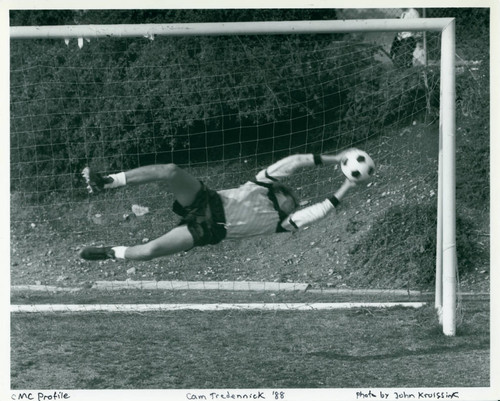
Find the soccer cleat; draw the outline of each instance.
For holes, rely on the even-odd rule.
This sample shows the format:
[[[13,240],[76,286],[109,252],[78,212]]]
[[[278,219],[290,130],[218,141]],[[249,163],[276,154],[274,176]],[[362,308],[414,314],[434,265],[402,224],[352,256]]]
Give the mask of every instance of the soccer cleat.
[[[114,259],[115,255],[114,250],[110,247],[86,247],[80,251],[80,255],[83,259],[88,260],[99,260]]]
[[[105,184],[111,184],[114,179],[108,176],[103,176],[99,173],[95,172],[88,167],[85,167],[82,171],[82,175],[86,182],[89,193],[99,192],[104,189]]]

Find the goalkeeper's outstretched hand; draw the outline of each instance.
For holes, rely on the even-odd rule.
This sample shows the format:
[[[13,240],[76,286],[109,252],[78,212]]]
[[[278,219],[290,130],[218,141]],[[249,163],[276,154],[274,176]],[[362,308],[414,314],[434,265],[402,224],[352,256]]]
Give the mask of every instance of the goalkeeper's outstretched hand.
[[[351,189],[357,185],[353,182],[346,178],[339,189],[338,189],[334,195],[334,198],[338,201],[336,202],[340,202],[347,192]]]
[[[357,182],[349,180],[347,177],[343,182],[342,187],[345,187],[347,189],[351,189],[357,186]]]

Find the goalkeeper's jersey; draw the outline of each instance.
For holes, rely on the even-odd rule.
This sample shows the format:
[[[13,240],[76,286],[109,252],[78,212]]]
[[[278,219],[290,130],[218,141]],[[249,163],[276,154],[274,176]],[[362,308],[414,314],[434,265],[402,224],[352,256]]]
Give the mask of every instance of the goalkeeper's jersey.
[[[218,191],[222,201],[224,208],[226,223],[226,238],[239,238],[257,235],[268,234],[274,233],[280,221],[278,213],[268,195],[268,189],[253,182],[248,182],[237,188]]]
[[[281,216],[276,204],[270,199],[268,185],[291,174],[299,167],[313,166],[316,164],[312,154],[307,155],[293,155],[279,161],[268,168],[259,172],[256,177],[256,182],[250,181],[237,188],[218,191],[223,204],[225,216],[226,238],[239,238],[274,233],[278,231],[292,231],[325,217],[334,207],[329,199],[304,209],[300,210],[285,217]]]

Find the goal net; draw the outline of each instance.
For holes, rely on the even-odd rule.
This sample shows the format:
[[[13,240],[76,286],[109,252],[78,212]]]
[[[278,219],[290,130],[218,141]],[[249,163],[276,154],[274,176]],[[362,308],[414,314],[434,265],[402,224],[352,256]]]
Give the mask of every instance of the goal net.
[[[123,288],[174,290],[172,298],[181,301],[186,288],[215,290],[216,295],[199,295],[203,302],[220,302],[225,290],[313,290],[322,295],[332,292],[354,294],[354,289],[380,294],[430,292],[437,283],[436,304],[444,303],[450,317],[444,324],[447,334],[454,334],[456,251],[454,245],[453,141],[454,127],[454,42],[453,19],[421,19],[413,21],[389,20],[111,26],[11,27],[11,128],[11,279],[17,290],[40,287],[65,294],[82,289],[104,289],[100,303],[118,304]],[[90,262],[80,259],[78,253],[83,246],[133,245],[147,242],[166,233],[178,223],[166,185],[159,183],[89,194],[80,172],[86,165],[106,175],[149,164],[174,163],[186,169],[214,190],[233,188],[253,179],[258,171],[288,155],[303,153],[334,154],[352,147],[363,149],[376,161],[375,177],[349,193],[335,214],[294,234],[278,234],[222,243],[147,262],[116,261]],[[301,170],[285,181],[307,206],[331,196],[345,179],[338,165]],[[394,57],[393,37],[407,30],[415,42]],[[441,294],[442,270],[448,285]]]

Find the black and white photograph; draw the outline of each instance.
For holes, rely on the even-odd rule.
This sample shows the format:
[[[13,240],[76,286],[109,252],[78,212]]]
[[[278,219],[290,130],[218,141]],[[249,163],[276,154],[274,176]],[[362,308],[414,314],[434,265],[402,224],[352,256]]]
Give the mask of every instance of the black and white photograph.
[[[340,2],[217,4],[158,2],[49,2],[7,2],[2,9],[4,86],[2,163],[5,194],[3,249],[9,263],[4,270],[5,368],[3,398],[13,400],[273,400],[292,401],[315,400],[499,400],[496,314],[499,306],[494,284],[494,144],[496,94],[498,5],[494,2],[394,3],[395,7]]]

